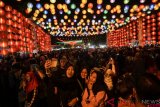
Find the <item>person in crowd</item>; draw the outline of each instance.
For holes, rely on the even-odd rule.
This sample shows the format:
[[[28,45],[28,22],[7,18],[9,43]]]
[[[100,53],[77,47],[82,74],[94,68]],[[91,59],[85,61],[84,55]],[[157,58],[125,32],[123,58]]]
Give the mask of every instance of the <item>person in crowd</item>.
[[[25,77],[26,79],[26,84],[23,85],[25,85],[24,88],[25,86],[26,98],[25,107],[38,107],[38,98],[37,100],[38,94],[38,85],[39,87],[38,81],[34,73],[35,72],[29,71],[31,72],[27,72]]]
[[[119,101],[116,102],[118,103],[118,107],[135,107],[135,96],[133,92],[134,88],[135,88],[135,84],[134,79],[131,73],[127,73],[123,75],[121,75],[123,76],[118,79],[118,83],[116,85],[116,94],[118,95],[118,99],[114,99]]]
[[[145,73],[145,74],[140,77],[141,78],[136,79],[136,83],[134,92],[135,96],[135,106],[138,107],[147,107],[145,106],[154,107],[158,107],[160,106],[159,101],[160,103],[160,81],[157,77],[152,74]]]
[[[79,97],[78,95],[79,101],[78,100],[79,104],[80,105],[81,105],[82,97],[84,90],[85,89],[88,82],[88,75],[87,68],[84,67],[81,71],[80,74],[79,74],[77,79],[79,87],[78,86],[78,91]]]
[[[75,73],[74,69],[72,65],[68,66],[66,70],[65,75],[62,75],[61,79],[60,77],[58,83],[58,85],[57,83],[59,91],[60,99],[61,102],[60,103],[61,107],[76,107],[77,105],[78,99],[79,101],[78,96],[78,83],[75,77]]]
[[[47,101],[48,107],[60,107],[60,103],[58,95],[58,91],[57,86],[55,79],[56,78],[55,75],[56,71],[57,73],[57,68],[58,60],[55,58],[50,59],[52,60],[47,60],[45,64],[46,75],[47,75],[44,79],[45,82],[47,86]]]
[[[98,71],[95,71],[95,70],[91,72],[89,78],[88,84],[86,88],[85,89],[84,93],[82,97],[82,107],[105,107],[105,102],[107,98],[106,89],[104,81],[104,77],[102,73]]]
[[[113,99],[115,95],[114,94],[115,90],[116,78],[116,73],[115,62],[113,58],[110,58],[108,63],[106,67],[106,70],[104,74],[104,80],[106,87],[107,85],[107,90],[108,100],[112,100],[112,97]]]

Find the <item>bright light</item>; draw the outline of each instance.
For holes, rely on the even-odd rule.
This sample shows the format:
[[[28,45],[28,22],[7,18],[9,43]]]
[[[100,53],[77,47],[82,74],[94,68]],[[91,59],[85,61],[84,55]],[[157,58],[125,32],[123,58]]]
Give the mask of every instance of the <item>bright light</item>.
[[[55,0],[50,0],[51,3],[55,3],[57,1]]]
[[[28,8],[33,8],[33,4],[30,2],[27,4]]]
[[[71,9],[75,9],[76,7],[76,5],[75,4],[71,4]]]
[[[114,0],[110,0],[111,3],[114,3],[116,1]]]
[[[69,0],[65,0],[66,4],[70,4],[71,1]]]
[[[144,0],[140,0],[140,3],[144,3],[146,1]]]
[[[44,14],[48,14],[48,11],[46,10],[44,10]]]
[[[42,6],[39,2],[36,6],[39,10]]]
[[[124,4],[128,4],[129,2],[129,0],[124,0]]]

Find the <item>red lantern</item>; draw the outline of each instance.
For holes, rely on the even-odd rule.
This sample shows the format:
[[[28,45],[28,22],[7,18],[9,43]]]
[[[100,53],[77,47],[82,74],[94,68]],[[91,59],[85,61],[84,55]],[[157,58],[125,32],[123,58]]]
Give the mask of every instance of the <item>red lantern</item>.
[[[155,18],[155,15],[152,15],[151,18]]]
[[[15,44],[17,46],[19,46],[19,41],[16,41]]]
[[[156,23],[152,23],[153,28],[155,25],[156,27]]]
[[[6,21],[7,26],[8,25],[12,25],[13,21],[12,23],[12,19],[11,21],[10,19]]]
[[[154,27],[153,26],[152,31],[155,31],[157,29]]]
[[[147,20],[147,23],[151,23],[151,21],[149,20]]]
[[[0,25],[0,31],[5,31],[6,30],[6,26],[4,25]]]
[[[23,22],[22,21],[19,17],[18,22],[19,23]]]
[[[7,42],[8,41],[4,40],[0,42],[0,47],[4,48],[8,46]]]
[[[13,47],[12,47],[8,50],[12,53],[15,52],[15,48]]]
[[[3,1],[0,1],[0,7],[4,7],[4,5],[5,5]]]
[[[148,37],[147,40],[150,41],[151,39],[151,37]]]
[[[12,11],[12,7],[10,6],[5,6],[5,10],[9,12]]]
[[[13,46],[14,44],[14,40],[13,42],[12,40],[8,42],[8,45]]]
[[[16,21],[17,21],[18,17],[17,19],[17,16],[13,16],[13,20]]]
[[[0,24],[5,24],[5,18],[1,17],[0,18]]]
[[[19,17],[19,19],[22,15],[19,11],[17,15]]]
[[[9,20],[10,19],[12,18],[12,14],[11,13],[7,13],[6,16]]]
[[[153,19],[150,21],[154,22],[157,20]]]
[[[6,49],[2,49],[4,50],[1,50],[1,54],[3,55],[7,55],[8,51]]]
[[[157,38],[154,36],[153,35],[152,40],[155,40]]]
[[[156,35],[156,32],[152,32],[152,35]]]
[[[146,37],[146,34],[143,34],[143,37]]]
[[[12,38],[13,40],[13,34],[11,33],[9,34],[8,34],[7,38],[11,40]]]
[[[12,27],[8,27],[7,30],[7,32],[12,32]]]
[[[88,8],[93,8],[93,4],[91,3],[89,3],[88,6]]]
[[[2,16],[6,13],[5,12],[1,7],[0,9],[0,16]]]
[[[14,8],[12,11],[12,14],[16,15],[17,13],[17,12]]]

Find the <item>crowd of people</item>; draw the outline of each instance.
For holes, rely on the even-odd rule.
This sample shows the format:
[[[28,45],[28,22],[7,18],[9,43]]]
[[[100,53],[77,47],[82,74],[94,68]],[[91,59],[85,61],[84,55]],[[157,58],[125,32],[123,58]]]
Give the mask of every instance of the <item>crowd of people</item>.
[[[0,64],[0,100],[0,107],[147,107],[145,106],[154,107],[160,107],[160,48],[152,46],[153,47],[127,47],[117,48],[95,49],[70,49],[48,52],[39,52],[35,54],[20,54],[16,53],[7,55],[2,57]]]

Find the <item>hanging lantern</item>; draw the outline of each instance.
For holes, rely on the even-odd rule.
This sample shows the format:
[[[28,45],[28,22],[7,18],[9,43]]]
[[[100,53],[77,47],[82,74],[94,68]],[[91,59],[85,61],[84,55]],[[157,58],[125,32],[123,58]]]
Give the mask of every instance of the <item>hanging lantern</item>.
[[[5,12],[1,7],[0,10],[0,16],[4,16]]]
[[[13,9],[12,14],[15,15],[17,14],[17,10]]]
[[[5,31],[6,29],[6,25],[0,25],[0,31]]]
[[[2,40],[0,43],[0,47],[5,48],[8,46],[7,40]]]
[[[12,33],[9,33],[7,37],[8,39],[12,40],[14,36]]]
[[[7,55],[8,53],[9,52],[5,49],[2,49],[1,51],[1,55]]]
[[[5,5],[3,1],[0,1],[0,7],[4,7]]]
[[[12,14],[11,13],[7,13],[6,16],[6,18],[11,19],[12,18]]]
[[[5,10],[9,12],[12,11],[12,7],[7,5],[6,7],[5,5]]]
[[[1,17],[0,18],[0,24],[5,24],[5,18]]]

